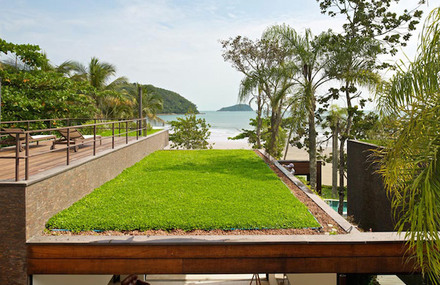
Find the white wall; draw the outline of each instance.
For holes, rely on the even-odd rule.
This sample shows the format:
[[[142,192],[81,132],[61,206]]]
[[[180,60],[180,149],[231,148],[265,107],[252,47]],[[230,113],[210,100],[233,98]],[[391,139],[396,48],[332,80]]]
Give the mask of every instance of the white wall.
[[[321,273],[319,274],[287,274],[288,279],[291,285],[318,285],[316,284],[323,285],[336,285],[337,283],[337,274],[333,273]]]
[[[59,284],[66,285],[85,285],[89,284],[98,285],[107,285],[111,279],[113,275],[33,275],[33,285],[61,285]]]

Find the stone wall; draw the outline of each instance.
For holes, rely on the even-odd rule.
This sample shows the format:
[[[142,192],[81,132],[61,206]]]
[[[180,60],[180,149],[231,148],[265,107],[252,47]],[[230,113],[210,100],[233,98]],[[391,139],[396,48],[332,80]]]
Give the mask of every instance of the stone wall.
[[[26,284],[27,278],[25,273],[26,271],[26,259],[25,206],[25,184],[4,184],[0,191],[0,284]]]
[[[377,172],[379,166],[373,155],[373,150],[378,148],[378,146],[366,143],[355,141],[348,141],[347,148],[347,213],[354,218],[354,222],[361,228],[367,231],[371,229],[373,231],[394,231],[394,224],[391,209],[391,204],[384,189],[382,179]]]
[[[116,149],[103,152],[94,157],[77,161],[68,166],[61,167],[36,175],[26,182],[8,183],[0,183],[0,284],[27,284],[26,269],[26,240],[33,236],[41,234],[44,230],[46,221],[56,213],[68,207],[107,181],[113,179],[125,169],[131,166],[149,154],[168,145],[168,131],[162,131],[152,135]]]

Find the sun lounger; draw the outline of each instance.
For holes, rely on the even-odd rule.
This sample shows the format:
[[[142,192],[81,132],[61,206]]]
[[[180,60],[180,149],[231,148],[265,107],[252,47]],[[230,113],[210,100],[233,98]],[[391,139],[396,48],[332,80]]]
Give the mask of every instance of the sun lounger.
[[[80,144],[81,145],[85,143],[86,142],[95,140],[94,139],[94,135],[85,135],[81,134],[78,130],[74,128],[70,128],[69,140],[69,144],[74,146],[74,151],[77,152]],[[68,142],[68,129],[59,129],[61,130],[57,130],[60,134],[62,136],[60,139],[54,140],[51,149],[55,149],[55,145],[58,144],[67,144]],[[101,137],[100,135],[96,135],[96,139],[100,141],[100,144],[102,144]]]
[[[23,146],[22,144],[26,142],[26,134],[24,130],[19,128],[3,128],[2,130],[12,137],[15,141],[16,140],[18,136],[19,140],[19,151],[23,151]],[[29,135],[29,143],[34,142],[38,143],[36,144],[38,145],[40,140],[41,141],[55,139],[56,139],[56,135]]]

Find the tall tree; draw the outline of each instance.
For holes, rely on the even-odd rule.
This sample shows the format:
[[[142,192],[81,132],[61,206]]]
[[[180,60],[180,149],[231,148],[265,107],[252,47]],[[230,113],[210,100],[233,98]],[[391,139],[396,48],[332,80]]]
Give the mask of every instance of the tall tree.
[[[116,74],[116,67],[110,63],[102,62],[96,57],[92,57],[87,67],[82,64],[78,62],[71,62],[70,65],[75,73],[72,78],[82,81],[86,81],[90,83],[90,85],[94,87],[98,90],[103,90],[114,82],[108,84],[109,79]],[[122,81],[121,78],[117,78],[115,82]]]
[[[68,61],[59,66],[59,70],[65,74],[70,75],[71,79],[79,81],[85,81],[95,88],[95,92],[91,92],[89,95],[94,99],[98,108],[101,112],[103,116],[114,116],[118,115],[114,111],[118,110],[120,111],[132,105],[132,103],[124,94],[120,94],[115,90],[121,85],[127,84],[128,80],[124,77],[119,77],[109,83],[108,82],[116,73],[116,67],[110,63],[102,62],[97,57],[92,57],[87,67],[78,62],[72,61]]]
[[[257,76],[245,76],[242,80],[240,84],[239,97],[238,95],[239,102],[246,102],[248,99],[250,105],[254,100],[257,105],[256,130],[255,136],[256,142],[255,148],[261,149],[262,145],[261,134],[263,116],[262,118],[263,107],[265,103],[265,98],[258,81]]]
[[[389,144],[383,154],[381,172],[384,178],[384,184],[392,199],[392,207],[398,218],[397,229],[400,233],[407,229],[406,235],[411,252],[415,252],[417,261],[423,273],[428,273],[431,280],[434,284],[439,284],[440,271],[440,205],[440,79],[440,8],[435,8],[426,20],[416,59],[407,67],[401,66],[390,82],[384,84],[379,97],[380,106],[383,113],[395,115],[401,123],[397,135]]]
[[[288,55],[287,50],[275,40],[271,40],[263,36],[262,39],[258,39],[254,41],[240,36],[221,42],[223,47],[223,59],[232,63],[233,67],[241,72],[258,86],[268,101],[268,110],[270,118],[270,136],[267,147],[268,154],[278,158],[281,154],[277,147],[280,139],[279,133],[283,112],[286,108],[287,97],[293,84],[291,73],[292,73],[292,66],[287,64],[286,60]]]
[[[323,33],[315,38],[309,29],[305,31],[304,35],[300,35],[292,28],[286,25],[278,25],[270,27],[264,35],[277,40],[285,47],[289,54],[289,63],[292,67],[292,80],[298,92],[296,94],[300,96],[304,104],[302,105],[295,104],[294,106],[305,106],[307,111],[309,135],[308,134],[309,146],[310,174],[310,184],[312,189],[316,190],[317,169],[317,136],[315,119],[315,115],[317,99],[317,89],[325,83],[330,80],[326,68],[328,64],[328,59],[325,47],[329,37],[329,33]]]
[[[344,195],[345,159],[345,142],[351,137],[353,120],[357,109],[361,108],[366,104],[359,90],[361,86],[372,86],[378,82],[377,68],[387,66],[387,64],[379,64],[377,60],[378,55],[387,53],[396,54],[398,46],[405,46],[423,13],[415,9],[410,11],[406,9],[399,14],[392,11],[392,3],[398,3],[398,0],[373,1],[365,0],[317,0],[320,4],[321,12],[332,17],[339,15],[346,18],[346,22],[343,26],[344,33],[334,36],[329,48],[334,54],[333,68],[330,73],[332,77],[340,81],[341,86],[330,90],[332,95],[323,100],[328,103],[329,98],[338,99],[341,93],[345,98],[347,106],[347,123],[341,133],[340,150],[340,167],[339,171],[340,179],[339,195],[340,203],[338,211],[342,215]]]

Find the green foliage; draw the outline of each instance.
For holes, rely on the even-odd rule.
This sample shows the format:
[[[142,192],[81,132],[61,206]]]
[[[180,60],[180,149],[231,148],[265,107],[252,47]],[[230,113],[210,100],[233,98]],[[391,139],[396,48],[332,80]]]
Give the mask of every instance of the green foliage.
[[[258,118],[254,119],[250,119],[249,125],[255,128],[251,130],[242,129],[240,134],[239,134],[234,137],[230,137],[227,139],[234,140],[238,140],[247,138],[250,145],[252,145],[252,148],[258,148],[258,143],[260,142],[263,148],[267,149],[272,135],[269,130],[270,122],[270,118],[261,118],[261,126],[260,141],[257,140],[257,130]],[[284,128],[280,127],[277,135],[278,137],[274,155],[273,156],[277,158],[281,157],[281,154],[284,148],[284,142],[286,139],[286,132]]]
[[[436,8],[431,12],[425,24],[416,59],[406,68],[402,66],[392,79],[383,85],[380,93],[381,111],[396,116],[399,122],[398,131],[383,150],[379,153],[382,157],[382,163],[381,172],[384,178],[384,184],[392,200],[392,207],[398,219],[397,228],[399,232],[406,231],[410,253],[416,255],[416,260],[423,273],[428,273],[431,280],[434,284],[439,284],[440,270],[440,223],[440,83],[440,17],[440,8]]]
[[[25,120],[46,118],[47,119],[54,118],[79,117],[81,118],[93,116],[96,111],[89,97],[86,95],[91,89],[85,84],[74,82],[57,73],[49,72],[45,72],[40,70],[26,71],[10,71],[0,70],[0,76],[2,79],[2,120]]]
[[[270,119],[270,138],[267,145],[266,150],[269,154],[275,157],[280,157],[277,148],[280,136],[278,135],[288,94],[294,82],[291,77],[294,67],[293,65],[288,63],[289,51],[286,46],[281,44],[279,40],[270,37],[268,31],[263,33],[262,38],[254,41],[244,37],[238,36],[221,42],[223,49],[223,57],[225,61],[229,61],[235,69],[244,74],[244,78],[241,83],[239,97],[240,101],[242,101],[250,96],[255,89],[258,95],[256,96],[258,108],[257,113],[258,118],[260,118],[261,108],[263,98],[267,106],[268,116]],[[260,128],[258,125],[256,135],[258,141]]]
[[[15,44],[7,42],[0,38],[0,57],[2,53],[6,55],[10,54],[15,56],[22,65],[19,67],[24,67],[24,69],[32,69],[44,66],[48,63],[46,56],[41,51],[38,45],[22,44]],[[0,70],[2,66],[0,62]]]
[[[171,129],[171,133],[169,139],[174,143],[170,146],[173,148],[180,149],[207,149],[209,145],[207,140],[211,134],[209,130],[210,125],[206,123],[205,118],[197,118],[194,113],[187,113],[184,118],[178,117],[176,121],[170,121]]]
[[[405,9],[399,14],[391,10],[391,5],[400,2],[397,0],[383,0],[379,1],[361,0],[318,0],[322,13],[334,17],[339,14],[346,18],[347,22],[343,26],[345,33],[351,37],[374,38],[379,39],[386,44],[381,47],[381,53],[390,53],[394,55],[397,51],[397,47],[404,46],[411,36],[411,32],[415,30],[418,23],[422,15],[422,11],[415,9],[409,10]],[[426,2],[422,0],[419,5]]]
[[[177,93],[172,91],[153,86],[154,85],[144,85],[145,90],[149,93],[158,95],[163,101],[163,109],[160,111],[164,113],[169,113],[184,114],[190,111],[195,111],[193,112],[198,113],[196,105],[191,102]]]
[[[246,150],[195,150],[190,151],[158,151],[148,156],[135,165],[125,170],[116,178],[106,183],[70,207],[51,218],[45,226],[49,229],[67,229],[75,231],[100,230],[137,230],[160,229],[165,230],[182,229],[187,231],[197,229],[209,230],[216,229],[228,230],[235,229],[293,228],[316,227],[320,226],[304,206],[254,152]]]
[[[112,131],[111,129],[109,130],[101,130],[96,134],[103,136],[112,136]],[[164,129],[156,129],[148,128],[147,132],[147,136],[163,130]],[[121,129],[121,130],[115,128],[115,136],[119,134],[124,134],[121,136],[125,136],[125,129]],[[129,136],[136,136],[136,132],[134,130],[133,132],[129,132]]]

